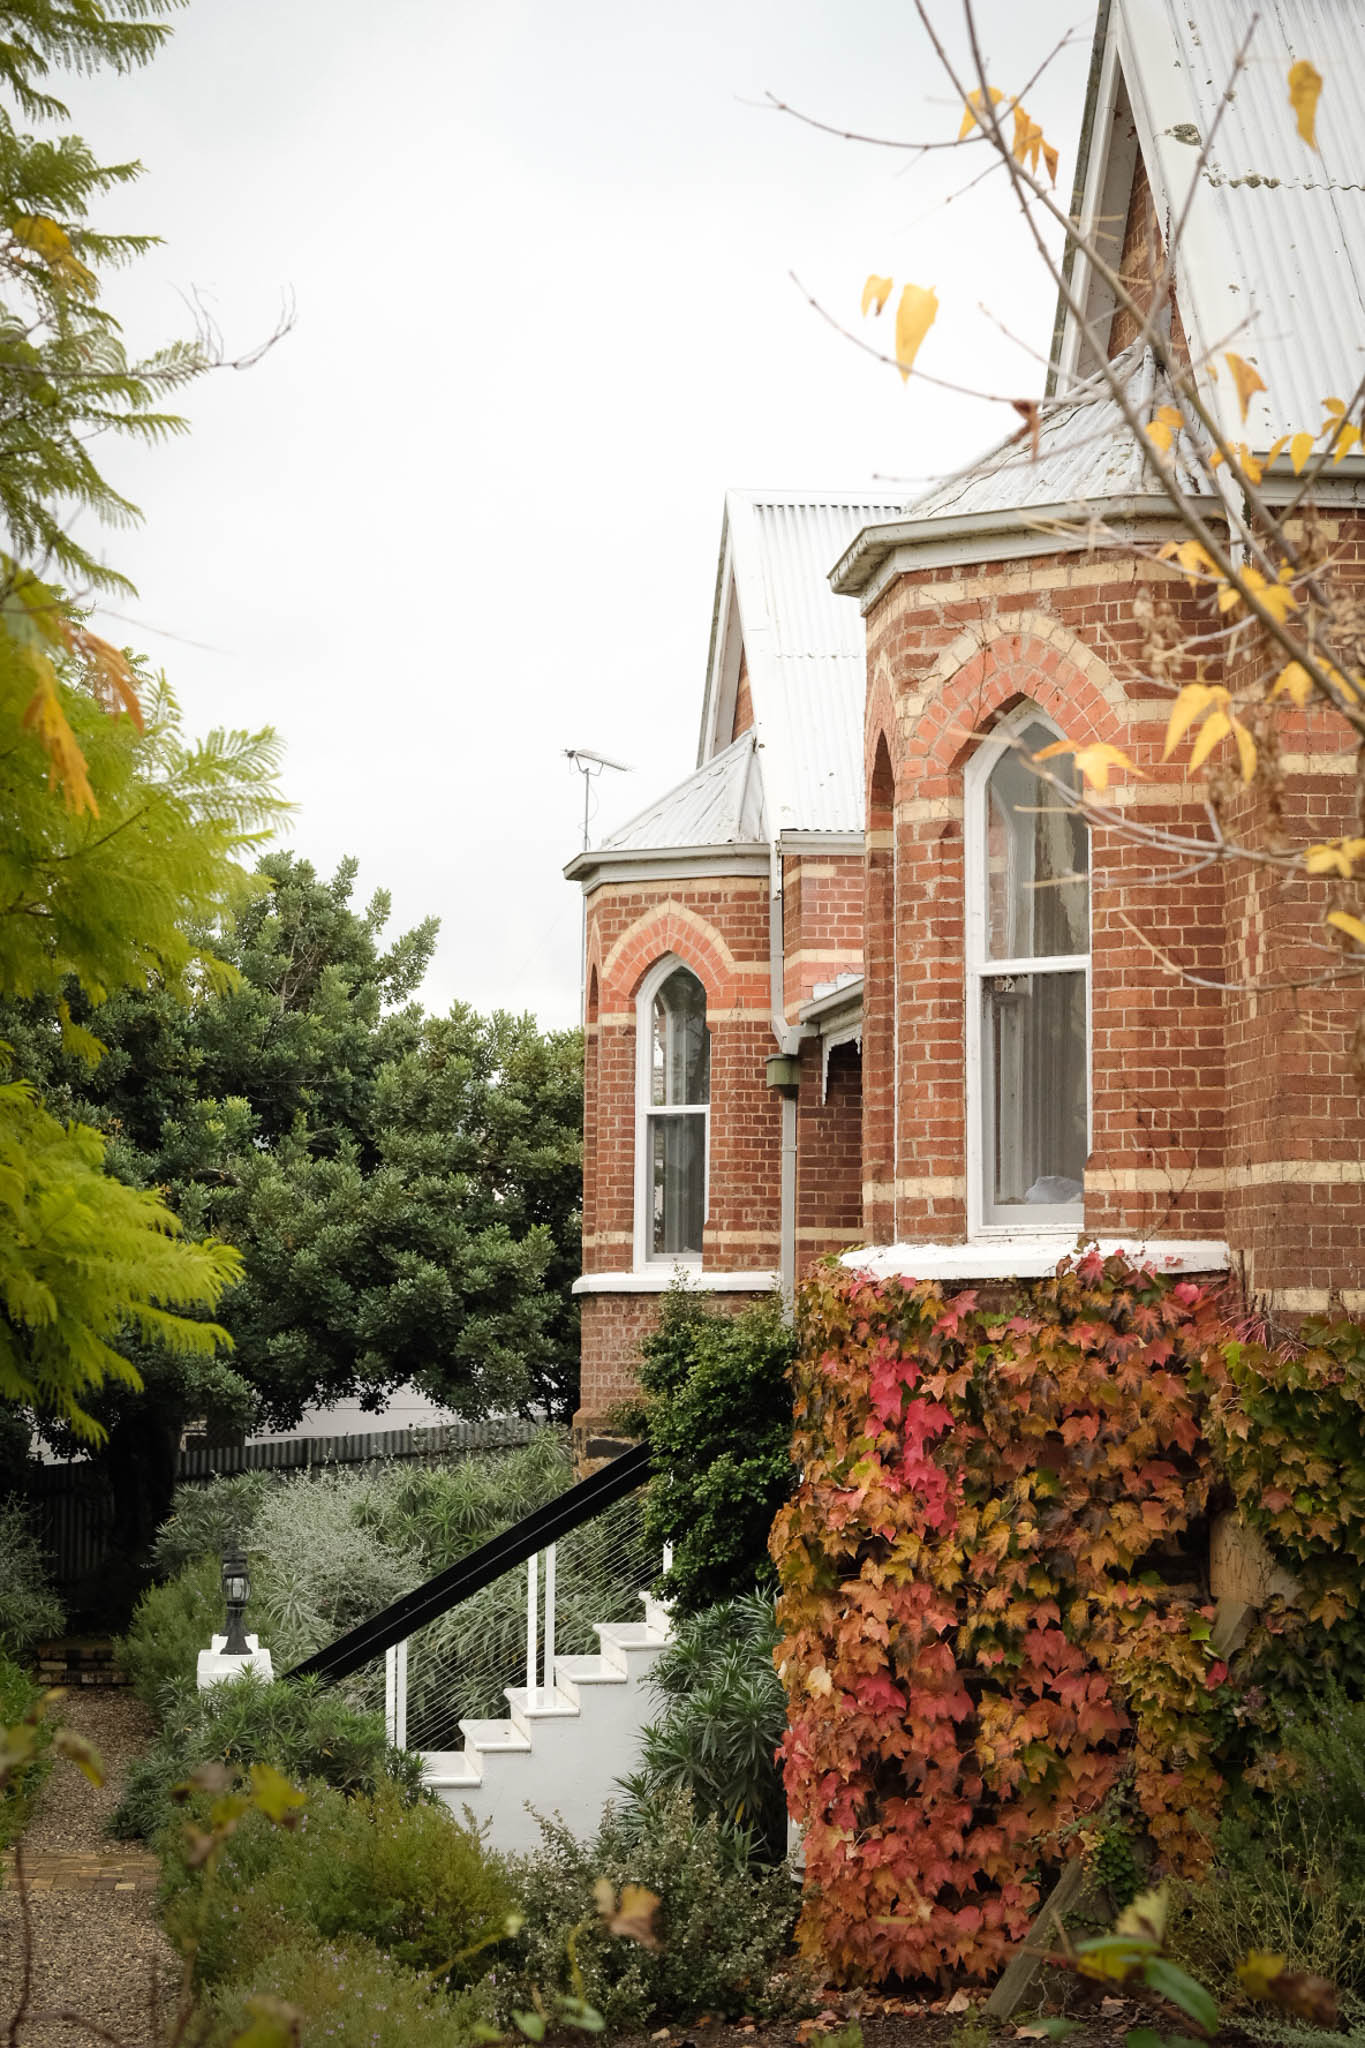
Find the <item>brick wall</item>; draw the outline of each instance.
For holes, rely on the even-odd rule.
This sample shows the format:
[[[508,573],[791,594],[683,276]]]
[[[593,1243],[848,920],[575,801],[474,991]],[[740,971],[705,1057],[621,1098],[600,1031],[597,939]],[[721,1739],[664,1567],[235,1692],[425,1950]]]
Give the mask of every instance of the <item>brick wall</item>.
[[[797,1277],[817,1258],[864,1241],[862,1206],[862,1058],[856,1043],[838,1044],[830,1048],[827,1087],[822,1085],[821,1046],[810,1040],[802,1047],[801,1088],[798,1100]]]
[[[1362,1006],[1359,980],[1327,977],[1321,920],[1341,883],[1285,879],[1274,867],[1245,861],[1191,872],[1187,856],[1099,829],[1092,834],[1092,1148],[1086,1170],[1085,1229],[1104,1235],[1228,1238],[1258,1299],[1284,1313],[1365,1307],[1365,1101],[1350,1058]],[[961,1239],[966,1225],[963,777],[978,735],[1027,697],[1073,738],[1121,745],[1141,774],[1120,779],[1120,802],[1137,825],[1206,837],[1208,784],[1160,758],[1171,695],[1148,680],[1143,614],[1152,601],[1166,608],[1173,643],[1203,618],[1183,580],[1159,563],[1059,556],[905,575],[878,601],[869,621],[869,758],[885,732],[894,771],[889,881],[878,828],[869,837],[869,990],[864,1041],[865,1201],[877,1238]],[[1333,837],[1360,829],[1354,778],[1340,723],[1312,710],[1280,727],[1278,786],[1246,794],[1231,775],[1213,782],[1228,839],[1250,845]],[[1365,576],[1365,522],[1338,521],[1327,535],[1340,574]],[[884,1019],[881,961],[893,947],[894,1010]],[[1174,655],[1170,682],[1195,680],[1193,668]],[[880,1163],[888,1127],[895,1155],[890,1173]]]
[[[841,973],[862,973],[865,880],[862,853],[837,855],[807,854],[783,859],[784,1009],[789,1020],[795,1021],[799,1006],[810,999],[817,985],[834,981]]]
[[[746,656],[742,654],[737,682],[735,709],[731,734],[731,742],[753,728],[754,718]]]
[[[719,1272],[775,1270],[779,1254],[780,1109],[766,1086],[764,1064],[773,1047],[770,1019],[769,892],[763,876],[718,877],[713,880],[601,885],[588,899],[589,1012],[585,1048],[584,1274],[625,1273],[636,1269],[635,1230],[636,1092],[636,1001],[642,982],[661,957],[671,954],[696,974],[705,989],[711,1044],[709,1206],[703,1243],[703,1268]],[[582,1304],[582,1415],[594,1419],[632,1385],[638,1332],[657,1315],[658,1294],[586,1296]]]
[[[893,761],[894,1045],[876,1039],[877,993],[869,1005],[865,1058],[865,1125],[874,1144],[890,1055],[896,1075],[890,1183],[881,1199],[878,1236],[959,1241],[966,1235],[965,956],[963,842],[964,772],[980,734],[1021,701],[1030,699],[1070,736],[1120,743],[1144,772],[1127,797],[1146,824],[1196,827],[1203,819],[1203,794],[1160,758],[1169,698],[1141,679],[1140,596],[1156,593],[1178,615],[1191,604],[1185,583],[1163,565],[1055,557],[902,577],[869,615],[869,664]],[[1222,873],[1170,884],[1159,878],[1182,863],[1098,831],[1092,838],[1093,928],[1092,1152],[1087,1173],[1086,1226],[1103,1233],[1222,1236],[1222,998],[1162,969],[1163,950],[1191,969],[1217,969],[1222,939]]]

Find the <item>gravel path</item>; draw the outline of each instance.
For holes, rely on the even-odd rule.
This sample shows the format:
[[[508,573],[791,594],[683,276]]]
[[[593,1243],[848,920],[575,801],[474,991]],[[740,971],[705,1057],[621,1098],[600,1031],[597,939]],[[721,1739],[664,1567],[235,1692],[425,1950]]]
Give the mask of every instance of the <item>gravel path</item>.
[[[63,1724],[86,1736],[99,1750],[106,1772],[104,1787],[95,1789],[73,1765],[59,1760],[47,1780],[24,1844],[33,1976],[29,2008],[34,2015],[72,2009],[131,2048],[154,2048],[152,1982],[159,1981],[163,2016],[179,1983],[179,1962],[154,1919],[156,1860],[129,1845],[110,1843],[102,1832],[130,1762],[148,1743],[152,1730],[144,1708],[125,1691],[93,1688],[66,1696],[55,1710]],[[19,1999],[23,1979],[24,1916],[8,1858],[0,1896],[0,2039],[4,2039]],[[20,2048],[73,2048],[92,2036],[57,2019],[32,2017],[18,2030]]]

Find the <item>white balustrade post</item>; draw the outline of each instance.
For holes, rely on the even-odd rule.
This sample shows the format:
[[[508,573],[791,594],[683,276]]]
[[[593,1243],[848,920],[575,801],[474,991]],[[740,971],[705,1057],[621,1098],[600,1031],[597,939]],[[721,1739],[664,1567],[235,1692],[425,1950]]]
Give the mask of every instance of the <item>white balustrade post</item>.
[[[537,1667],[537,1644],[538,1596],[537,1557],[533,1554],[527,1559],[527,1630],[526,1653],[526,1686],[529,1706],[535,1706]]]
[[[405,1748],[407,1739],[408,1638],[390,1647],[385,1654],[385,1718],[387,1739],[394,1747]]]
[[[555,1681],[554,1668],[555,1646],[556,1564],[556,1546],[552,1543],[545,1554],[545,1618],[543,1664],[543,1680],[548,1702],[553,1696]]]

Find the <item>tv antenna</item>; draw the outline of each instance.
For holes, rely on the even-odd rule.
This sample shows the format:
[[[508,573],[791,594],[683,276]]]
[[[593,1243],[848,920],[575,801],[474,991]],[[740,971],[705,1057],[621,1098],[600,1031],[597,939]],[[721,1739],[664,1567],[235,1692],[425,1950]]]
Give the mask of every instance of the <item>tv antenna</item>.
[[[583,792],[584,796],[582,848],[585,852],[589,845],[589,831],[591,784],[606,768],[618,772],[631,772],[628,765],[594,751],[582,748],[570,748],[563,751],[583,777]]]

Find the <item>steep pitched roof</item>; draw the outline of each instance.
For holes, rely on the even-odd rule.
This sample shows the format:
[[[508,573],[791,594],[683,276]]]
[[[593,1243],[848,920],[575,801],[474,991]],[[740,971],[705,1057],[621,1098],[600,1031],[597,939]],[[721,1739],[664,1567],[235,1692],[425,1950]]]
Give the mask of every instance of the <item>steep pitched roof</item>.
[[[1108,384],[1095,379],[1040,407],[1037,455],[1027,431],[1011,435],[967,470],[937,486],[906,508],[905,519],[934,519],[1008,510],[1028,511],[1072,506],[1080,511],[1088,501],[1156,497],[1159,491],[1143,451]],[[1128,405],[1145,421],[1170,396],[1151,352],[1136,346],[1115,362],[1125,376]],[[1191,466],[1181,477],[1186,490],[1199,489],[1198,472]]]
[[[746,664],[770,832],[860,833],[864,822],[862,727],[866,681],[864,627],[857,608],[834,596],[828,581],[829,566],[863,525],[891,514],[896,508],[841,494],[729,491],[727,495],[698,760],[704,764],[725,746],[732,725],[741,651]]]
[[[752,845],[767,841],[762,782],[756,766],[754,733],[748,732],[700,767],[692,775],[636,815],[603,841],[597,853],[693,848],[734,843]]]
[[[1243,71],[1222,105],[1252,12],[1223,0],[1111,0],[1101,13],[1099,55],[1078,182],[1081,224],[1112,255],[1120,242],[1136,147],[1140,147],[1164,235],[1190,202],[1176,250],[1176,295],[1195,362],[1230,347],[1256,365],[1269,390],[1256,396],[1244,427],[1227,374],[1207,388],[1229,437],[1263,447],[1285,430],[1319,426],[1325,396],[1348,398],[1365,370],[1365,137],[1354,83],[1365,60],[1365,24],[1357,0],[1261,0]],[[1310,59],[1327,81],[1317,109],[1316,153],[1298,135],[1286,85],[1291,62]],[[1069,316],[1062,325],[1062,384],[1091,368],[1079,324]],[[1107,326],[1106,289],[1079,261],[1075,281],[1088,317],[1101,334]],[[1208,159],[1194,176],[1204,142]]]

